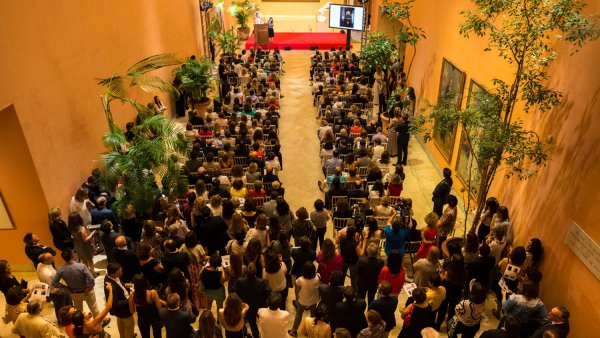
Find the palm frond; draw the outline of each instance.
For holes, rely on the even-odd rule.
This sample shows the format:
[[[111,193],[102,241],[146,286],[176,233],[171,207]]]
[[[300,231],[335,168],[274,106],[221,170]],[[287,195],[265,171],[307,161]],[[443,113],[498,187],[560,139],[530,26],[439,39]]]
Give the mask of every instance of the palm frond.
[[[175,53],[167,53],[165,54],[159,54],[148,57],[138,62],[129,68],[125,73],[129,76],[135,76],[149,72],[163,67],[177,65],[182,63],[182,60],[177,57]]]
[[[160,77],[151,75],[141,75],[139,76],[132,77],[131,86],[138,86],[143,90],[147,92],[169,92],[173,93],[178,91],[174,86],[167,82],[161,79]]]
[[[112,131],[108,132],[103,135],[103,142],[105,146],[106,147],[111,149],[116,150],[120,149],[121,145],[126,143],[127,142],[125,137],[120,128],[116,126],[114,126]]]
[[[118,95],[121,93],[125,90],[124,84],[125,78],[124,78],[120,76],[112,76],[108,78],[96,78],[97,84],[103,86],[106,90],[108,94],[111,94]]]

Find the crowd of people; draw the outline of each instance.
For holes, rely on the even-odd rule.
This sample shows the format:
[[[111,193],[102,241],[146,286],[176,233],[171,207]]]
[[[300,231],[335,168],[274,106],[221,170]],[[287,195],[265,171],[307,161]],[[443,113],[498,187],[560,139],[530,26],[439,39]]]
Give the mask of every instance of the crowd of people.
[[[190,155],[181,165],[191,185],[186,196],[174,196],[167,190],[156,196],[151,214],[142,216],[132,205],[113,211],[115,197],[99,188],[94,174],[74,194],[66,220],[57,207],[47,213],[54,246],[66,264],[54,268],[55,249],[41,244],[37,234],[25,235],[25,252],[36,268],[40,282],[48,284],[49,298],[54,305],[58,324],[69,337],[108,337],[105,328],[114,316],[120,337],[132,338],[136,324],[142,337],[161,337],[164,328],[168,337],[245,337],[251,337],[381,338],[400,326],[399,337],[436,337],[441,329],[450,336],[474,337],[485,315],[485,303],[491,294],[496,295],[497,309],[492,313],[500,319],[498,329],[485,331],[480,337],[566,337],[569,330],[569,311],[561,305],[548,310],[539,298],[541,241],[533,237],[525,247],[514,242],[508,208],[490,197],[479,224],[463,239],[454,237],[458,200],[452,193],[452,171],[444,168],[443,179],[432,193],[433,209],[424,219],[425,226],[419,230],[412,209],[412,201],[402,195],[407,157],[409,113],[401,104],[391,108],[390,128],[396,132],[397,163],[392,165],[389,135],[383,131],[379,118],[369,121],[375,96],[383,100],[360,69],[360,60],[353,54],[335,50],[312,57],[311,78],[316,84],[314,94],[321,126],[317,133],[322,146],[320,159],[325,179],[319,184],[324,196],[316,196],[313,206],[291,210],[278,172],[283,169],[279,138],[281,54],[258,49],[223,57],[219,62],[222,106],[202,113],[189,108],[186,134],[190,142]],[[6,321],[14,322],[14,332],[24,337],[56,337],[62,334],[57,327],[40,316],[46,299],[31,299],[32,290],[13,276],[7,260],[0,261],[0,287],[7,300]],[[104,251],[108,265],[102,278],[94,268],[94,256]],[[100,310],[94,290],[97,280],[103,284],[105,303]],[[417,258],[412,265],[405,263],[405,250]],[[400,294],[411,295],[399,305]],[[84,313],[83,301],[91,312]],[[398,312],[403,323],[395,321]],[[333,228],[333,237],[325,236]]]

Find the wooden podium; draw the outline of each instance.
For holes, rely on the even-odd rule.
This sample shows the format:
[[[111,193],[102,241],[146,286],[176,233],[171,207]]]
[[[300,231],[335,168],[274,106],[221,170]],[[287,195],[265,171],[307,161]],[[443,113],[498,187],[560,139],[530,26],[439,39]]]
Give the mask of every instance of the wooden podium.
[[[270,44],[268,32],[268,24],[264,23],[265,24],[255,24],[254,27],[254,47],[256,50],[257,46],[266,46],[270,52]]]

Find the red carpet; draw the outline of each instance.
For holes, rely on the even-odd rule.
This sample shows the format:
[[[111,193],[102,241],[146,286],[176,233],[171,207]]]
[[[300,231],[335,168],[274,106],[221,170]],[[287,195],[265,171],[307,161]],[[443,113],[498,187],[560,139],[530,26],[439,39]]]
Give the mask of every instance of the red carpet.
[[[314,47],[318,47],[319,50],[328,50],[331,48],[345,47],[346,43],[346,34],[340,33],[302,32],[293,32],[289,33],[281,32],[276,32],[273,42],[271,44],[271,49],[278,48],[283,51],[287,46],[293,50],[308,50]],[[245,45],[246,50],[254,47],[254,35],[251,34]],[[261,45],[262,48],[266,48],[266,45]]]

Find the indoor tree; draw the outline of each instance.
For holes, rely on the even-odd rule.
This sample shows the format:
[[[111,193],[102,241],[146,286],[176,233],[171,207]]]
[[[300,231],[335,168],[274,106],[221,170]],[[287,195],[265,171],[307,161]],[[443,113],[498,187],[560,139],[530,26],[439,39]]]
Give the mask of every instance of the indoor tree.
[[[384,0],[384,2],[380,9],[382,13],[388,17],[389,19],[396,20],[402,23],[402,27],[398,33],[397,36],[399,42],[405,45],[411,45],[413,48],[413,54],[410,63],[406,72],[407,79],[417,52],[416,46],[419,41],[426,38],[425,31],[421,28],[413,25],[410,14],[414,0],[402,0],[396,1]]]
[[[198,59],[189,59],[180,67],[173,70],[173,74],[180,82],[179,88],[188,90],[192,97],[192,105],[195,101],[197,103],[206,104],[209,100],[207,95],[213,90],[213,76],[215,65],[211,60],[203,58]]]
[[[397,52],[393,49],[393,43],[386,36],[378,32],[377,33],[369,34],[368,38],[368,42],[363,48],[360,53],[361,66],[363,70],[371,74],[375,72],[377,66],[381,66],[385,70],[391,67],[393,58],[397,56]]]
[[[599,37],[600,32],[596,18],[584,14],[585,3],[577,0],[472,0],[477,9],[461,11],[466,20],[460,26],[460,33],[467,38],[472,34],[487,38],[486,51],[494,51],[512,67],[513,73],[507,80],[493,79],[491,88],[486,92],[474,95],[472,102],[463,111],[456,106],[456,96],[452,94],[442,98],[437,105],[426,104],[425,110],[429,111],[429,115],[419,115],[414,121],[413,132],[425,132],[426,139],[430,139],[432,129],[439,133],[449,132],[458,125],[462,126],[474,155],[472,165],[477,164],[480,179],[467,182],[467,190],[476,192],[473,228],[477,225],[492,183],[500,171],[507,177],[514,176],[523,181],[535,174],[548,160],[550,147],[536,132],[525,128],[522,120],[513,117],[517,109],[517,102],[521,102],[525,114],[534,108],[546,112],[561,103],[561,93],[546,86],[549,78],[548,67],[558,55],[557,44],[562,41],[571,45],[573,54],[586,43]],[[476,182],[478,187],[470,186]],[[440,123],[432,123],[435,119]]]
[[[232,56],[239,47],[240,41],[239,35],[235,29],[232,28],[228,30],[220,33],[216,35],[215,39],[218,45],[222,51],[224,55]]]
[[[151,109],[131,98],[127,97],[128,91],[136,87],[148,93],[162,92],[177,93],[176,89],[170,84],[157,76],[149,75],[150,72],[164,67],[177,65],[182,62],[173,54],[162,54],[149,57],[135,64],[122,75],[114,75],[108,78],[98,79],[98,83],[103,87],[102,104],[109,128],[103,137],[103,143],[109,150],[100,156],[101,185],[111,190],[115,189],[117,199],[114,210],[119,213],[125,205],[132,204],[139,213],[147,215],[151,212],[154,199],[162,193],[155,181],[162,181],[163,189],[171,192],[176,196],[187,190],[187,179],[179,174],[178,158],[187,152],[187,141],[182,127],[162,115],[155,115]],[[122,130],[113,121],[111,107],[114,100],[130,105],[138,114],[137,122],[131,131],[132,139],[129,143]]]
[[[256,13],[259,9],[254,2],[248,0],[244,0],[239,2],[233,1],[229,9],[229,13],[234,17],[238,26],[238,30],[240,33],[242,39],[247,39],[250,31],[248,24],[249,17]]]

